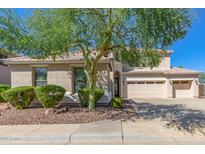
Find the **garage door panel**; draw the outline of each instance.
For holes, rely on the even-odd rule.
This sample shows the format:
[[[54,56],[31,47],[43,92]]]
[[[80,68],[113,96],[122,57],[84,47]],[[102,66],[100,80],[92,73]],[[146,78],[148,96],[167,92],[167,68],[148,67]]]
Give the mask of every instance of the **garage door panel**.
[[[186,83],[182,83],[178,82],[180,83],[174,83],[173,86],[174,92],[173,90],[174,94],[173,92],[173,97],[178,98],[191,98],[193,97],[193,93],[191,87],[191,82]]]
[[[135,83],[129,84],[128,82],[127,89],[128,98],[165,98],[166,96],[166,86],[164,81],[163,83],[159,84],[154,83],[152,84],[141,84]]]

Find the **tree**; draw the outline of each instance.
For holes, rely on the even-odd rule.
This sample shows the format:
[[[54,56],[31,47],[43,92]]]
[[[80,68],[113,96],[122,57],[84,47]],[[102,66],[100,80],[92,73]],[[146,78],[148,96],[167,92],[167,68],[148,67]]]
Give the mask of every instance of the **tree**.
[[[25,29],[22,19],[18,16],[14,10],[10,9],[0,9],[0,43],[1,53],[5,55],[9,51],[15,52],[15,50],[20,50],[21,52],[23,46],[19,47],[20,42],[22,41],[25,34]]]
[[[72,30],[70,25],[69,18],[63,19],[63,24],[59,21],[62,21],[61,16],[57,16],[55,12],[58,10],[43,9],[39,9],[33,10],[32,15],[25,19],[21,18],[14,9],[0,9],[1,16],[0,17],[0,25],[1,23],[0,32],[0,38],[1,40],[0,45],[6,49],[15,51],[17,53],[26,55],[37,58],[41,58],[46,59],[44,58],[51,57],[55,61],[57,55],[64,53],[68,51],[68,44],[69,40],[68,33]]]
[[[6,49],[2,48],[0,48],[0,59],[9,57],[10,56],[15,56],[15,53]]]
[[[204,74],[203,72],[199,74],[199,83],[200,83],[204,84],[205,82],[205,72]]]
[[[111,9],[81,9],[79,10],[76,18],[77,34],[74,41],[79,49],[83,53],[85,60],[85,71],[90,89],[89,104],[89,109],[94,108],[95,90],[97,79],[97,67],[99,62],[102,57],[110,52],[113,52],[118,60],[131,65],[146,65],[153,67],[159,64],[160,60],[160,55],[157,49],[159,48],[164,49],[169,46],[175,41],[184,37],[188,28],[191,24],[189,10],[183,9]],[[66,16],[70,10],[62,10]],[[95,48],[95,53],[91,52]]]
[[[153,67],[159,65],[161,54],[160,49],[164,50],[177,40],[185,37],[187,30],[191,25],[190,10],[186,9],[110,9],[49,9],[39,10],[40,13],[34,13],[28,21],[28,34],[21,37],[30,39],[18,39],[21,41],[15,46],[22,50],[27,44],[25,40],[30,40],[32,47],[27,47],[23,54],[33,55],[37,55],[40,57],[45,57],[52,56],[54,60],[56,55],[69,51],[77,50],[83,53],[84,59],[85,59],[84,68],[90,90],[89,101],[89,109],[94,109],[95,91],[97,80],[97,68],[101,58],[112,52],[116,58],[118,60],[133,66],[148,66]],[[19,27],[20,31],[19,34],[24,34]],[[58,38],[60,43],[55,44]],[[53,43],[55,47],[50,47]]]
[[[181,65],[179,66],[177,67],[179,68],[185,68]]]

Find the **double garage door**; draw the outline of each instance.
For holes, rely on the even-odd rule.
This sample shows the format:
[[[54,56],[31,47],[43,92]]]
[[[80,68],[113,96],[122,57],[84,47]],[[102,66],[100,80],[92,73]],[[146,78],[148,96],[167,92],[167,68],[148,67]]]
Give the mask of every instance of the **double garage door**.
[[[128,81],[127,84],[127,97],[130,98],[167,98],[167,89],[166,82],[164,81],[143,81],[145,82],[139,81]],[[192,98],[193,96],[193,91],[191,87],[192,83],[192,81],[173,81],[172,84],[172,88],[173,98]]]
[[[165,81],[146,81],[142,82],[142,81],[137,82],[129,81],[127,84],[127,94],[128,98],[163,98],[167,97],[167,93]]]

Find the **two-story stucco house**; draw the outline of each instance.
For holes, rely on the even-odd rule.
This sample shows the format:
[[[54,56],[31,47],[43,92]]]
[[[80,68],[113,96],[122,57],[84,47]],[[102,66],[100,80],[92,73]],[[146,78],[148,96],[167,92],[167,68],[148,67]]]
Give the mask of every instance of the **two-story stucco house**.
[[[103,57],[100,62],[98,70],[100,79],[99,85],[108,93],[110,97],[119,96],[127,98],[189,98],[198,97],[199,94],[198,89],[198,76],[199,72],[191,70],[180,68],[171,68],[170,63],[170,57],[173,52],[171,51],[166,51],[166,53],[161,60],[159,66],[152,69],[148,68],[135,68],[129,67],[118,62],[111,56]],[[84,63],[82,55],[79,53],[74,53],[68,56],[58,56],[55,62],[50,59],[40,60],[27,57],[19,57],[4,59],[3,62],[11,67],[11,86],[13,87],[26,85],[30,85],[35,86],[49,84],[55,84],[59,85],[63,87],[67,90],[67,93],[76,93],[81,87],[85,86],[86,82],[83,70],[83,65]]]

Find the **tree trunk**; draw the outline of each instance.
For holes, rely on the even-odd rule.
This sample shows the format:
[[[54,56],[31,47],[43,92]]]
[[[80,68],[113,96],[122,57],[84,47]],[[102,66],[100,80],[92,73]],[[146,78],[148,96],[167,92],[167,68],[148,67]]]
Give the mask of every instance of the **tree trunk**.
[[[89,110],[92,110],[95,106],[95,95],[96,83],[97,81],[95,77],[94,76],[92,80],[91,81],[89,89],[90,88],[89,100],[88,105],[89,103]]]
[[[98,62],[96,61],[94,61],[91,66],[86,68],[85,70],[88,81],[88,86],[90,90],[89,97],[89,102],[88,100],[89,107],[88,105],[89,110],[92,110],[95,106],[95,94],[97,79],[97,66]]]

